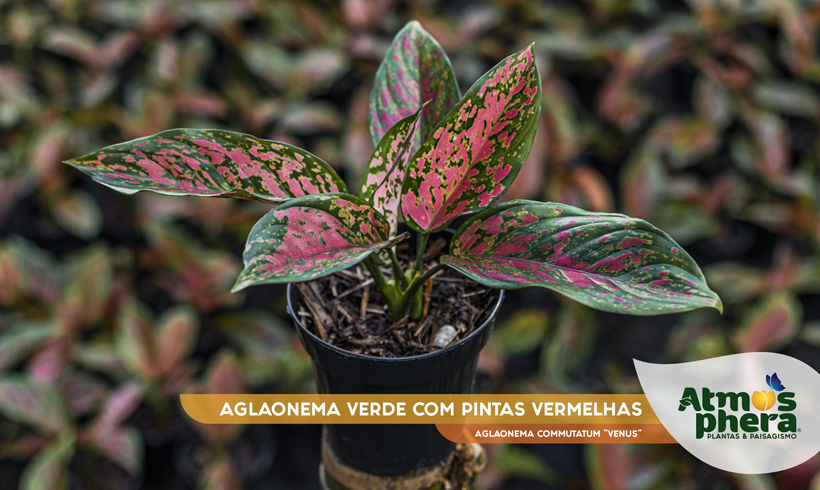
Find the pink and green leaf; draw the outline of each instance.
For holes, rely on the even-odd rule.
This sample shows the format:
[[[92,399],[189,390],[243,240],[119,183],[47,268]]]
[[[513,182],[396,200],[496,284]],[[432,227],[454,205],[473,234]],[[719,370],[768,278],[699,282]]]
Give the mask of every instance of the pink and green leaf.
[[[143,399],[145,389],[142,383],[136,380],[125,383],[121,386],[109,396],[95,421],[101,427],[110,430],[121,424],[125,420],[135,411]]]
[[[140,434],[135,428],[112,427],[107,430],[96,430],[91,433],[87,442],[102,455],[121,466],[125,470],[132,474],[136,474],[141,469],[144,451],[142,438]]]
[[[65,263],[65,284],[61,306],[62,317],[69,322],[87,325],[99,320],[103,313],[111,295],[112,283],[114,274],[111,254],[105,246],[93,245],[72,256]]]
[[[541,353],[541,372],[555,387],[568,383],[577,368],[583,364],[587,359],[595,345],[597,330],[596,318],[593,311],[578,304],[563,306],[554,322],[553,332],[550,336],[548,341],[543,343]]]
[[[519,200],[496,205],[476,215],[463,224],[451,241],[450,255],[441,258],[441,262],[490,287],[513,289],[531,286],[544,287],[560,293],[588,306],[601,310],[639,315],[650,315],[691,310],[702,307],[712,307],[722,310],[720,298],[708,288],[704,276],[692,258],[668,235],[645,221],[619,214],[586,212],[568,205]]]
[[[62,397],[56,388],[37,384],[30,380],[20,376],[9,376],[0,379],[0,414],[9,420],[28,425],[44,434],[55,434],[59,432],[70,423],[68,409]]]
[[[378,143],[362,176],[359,192],[359,197],[371,203],[376,210],[384,215],[390,225],[390,237],[395,235],[399,218],[398,210],[401,196],[402,187],[405,177],[408,163],[411,156],[410,147],[419,128],[420,111],[417,111],[392,126]]]
[[[0,372],[13,366],[29,355],[33,351],[58,332],[57,322],[53,321],[23,321],[18,324],[14,324],[4,330],[0,336]]]
[[[32,459],[21,475],[19,489],[24,490],[63,490],[69,488],[69,476],[68,465],[75,452],[75,436],[70,432],[63,434],[53,443]]]
[[[172,291],[178,301],[189,302],[198,310],[206,312],[225,306],[232,306],[241,300],[241,296],[230,294],[229,290],[241,268],[241,263],[233,254],[225,250],[204,247],[199,240],[179,227],[156,219],[145,227],[146,237],[153,251],[160,259],[162,271],[170,272],[167,279],[168,288]]]
[[[210,463],[203,471],[198,487],[201,490],[241,490],[243,487],[238,474],[230,458],[226,455],[222,455]]]
[[[366,201],[348,194],[325,194],[294,199],[269,212],[254,227],[249,235],[243,257],[246,266],[240,275],[233,290],[238,291],[250,285],[306,281],[318,278],[355,265],[374,252],[394,245],[406,237],[389,238],[390,227],[385,218]]]
[[[417,21],[411,21],[397,34],[387,52],[376,74],[370,100],[370,129],[373,145],[377,146],[382,137],[397,123],[415,113],[429,100],[429,105],[424,108],[421,124],[422,130],[416,146],[428,138],[441,119],[451,110],[460,98],[460,93],[450,61],[443,49]]]
[[[69,362],[71,347],[71,343],[68,336],[62,335],[50,339],[31,357],[26,366],[26,371],[34,382],[42,385],[55,386],[60,378],[65,372]]]
[[[186,306],[179,306],[164,315],[159,321],[159,330],[156,337],[159,368],[162,373],[169,373],[184,361],[194,348],[199,329],[199,324],[195,310]]]
[[[627,446],[618,444],[601,444],[597,445],[588,445],[585,449],[585,460],[593,490],[616,490],[626,488],[628,484],[633,467],[633,462]]]
[[[274,203],[283,202],[295,197],[328,192],[346,192],[346,187],[341,179],[329,165],[314,155],[288,144],[260,139],[246,134],[217,130],[173,129],[147,137],[107,147],[94,153],[65,162],[88,174],[96,181],[126,194],[147,190],[166,195],[178,195],[232,197]]]
[[[207,393],[214,394],[238,394],[243,392],[245,385],[236,355],[227,350],[219,352],[211,362],[205,375],[205,388]]]
[[[118,320],[116,341],[118,352],[123,362],[131,372],[137,374],[146,380],[152,381],[157,379],[160,375],[159,368],[157,364],[155,338],[151,323],[151,315],[147,308],[131,298],[123,305],[118,315]]]
[[[529,153],[536,131],[541,102],[541,85],[532,46],[507,58],[479,79],[450,113],[445,117],[411,160],[402,193],[401,209],[406,222],[417,231],[427,233],[440,230],[461,214],[479,211],[498,200],[514,180]]]
[[[5,240],[0,246],[0,282],[3,286],[0,290],[0,305],[9,306],[18,301],[32,299],[39,301],[48,306],[54,306],[60,299],[59,278],[59,268],[53,256],[19,236],[14,236]]]
[[[25,434],[15,437],[7,437],[8,440],[0,441],[0,458],[10,458],[27,460],[39,453],[52,442],[52,436],[45,436],[37,434]]]
[[[246,384],[236,355],[230,351],[224,349],[212,359],[205,375],[204,392],[210,394],[238,394],[244,392]],[[195,424],[204,437],[211,441],[220,442],[229,442],[239,435],[243,427],[235,424]]]
[[[105,381],[83,370],[77,370],[66,373],[61,377],[59,387],[71,409],[76,416],[84,416],[95,412],[105,401],[108,394],[108,385]]]
[[[740,352],[775,351],[785,346],[795,338],[801,326],[803,313],[801,304],[791,292],[779,292],[770,296],[751,309],[741,323],[738,329],[733,332],[732,339],[735,346]]]

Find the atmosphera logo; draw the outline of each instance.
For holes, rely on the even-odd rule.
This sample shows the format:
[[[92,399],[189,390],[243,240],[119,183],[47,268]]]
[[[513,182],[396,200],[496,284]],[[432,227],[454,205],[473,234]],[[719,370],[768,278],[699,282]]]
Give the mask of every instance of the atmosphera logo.
[[[642,387],[652,410],[672,437],[688,451],[706,463],[726,471],[749,474],[770,473],[787,469],[805,462],[820,451],[820,374],[807,364],[795,358],[776,353],[752,352],[678,364],[651,364],[635,360],[635,366]]]
[[[797,407],[794,392],[785,391],[784,387],[775,373],[770,376],[766,374],[766,382],[770,389],[751,392],[715,392],[704,386],[700,391],[700,396],[694,387],[685,387],[679,401],[679,411],[685,411],[691,407],[696,412],[695,421],[695,431],[696,439],[701,439],[705,436],[709,439],[776,439],[796,438],[798,430],[796,417],[793,412]],[[766,413],[777,405],[775,413]]]

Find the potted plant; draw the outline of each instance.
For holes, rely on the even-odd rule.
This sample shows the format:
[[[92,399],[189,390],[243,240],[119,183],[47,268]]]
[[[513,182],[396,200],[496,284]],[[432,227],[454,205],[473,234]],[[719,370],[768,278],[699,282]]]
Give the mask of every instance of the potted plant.
[[[619,214],[591,213],[568,205],[518,200],[495,204],[514,180],[526,158],[534,138],[541,105],[541,85],[532,46],[506,58],[478,80],[462,97],[448,58],[436,41],[414,21],[399,31],[377,73],[371,98],[371,132],[375,149],[361,179],[358,196],[351,195],[341,178],[321,159],[297,147],[228,131],[177,129],[117,145],[68,162],[97,181],[127,194],[147,189],[161,194],[233,197],[277,204],[251,230],[244,253],[245,266],[233,290],[259,284],[304,282],[298,287],[288,286],[289,310],[297,322],[299,335],[312,358],[319,391],[333,393],[466,393],[471,389],[478,354],[487,340],[504,290],[540,285],[599,310],[639,315],[652,315],[708,307],[723,308],[693,259],[665,233],[646,222]],[[373,486],[371,477],[420,482],[419,475],[434,474],[452,457],[453,447],[428,426],[327,427],[326,431],[324,457],[332,477],[346,485]],[[478,307],[463,299],[479,297],[486,308],[466,325],[431,325],[424,320],[437,317],[436,307],[467,311]],[[457,218],[470,214],[449,240],[449,253],[439,256],[435,238]],[[432,281],[447,270],[468,277],[459,284],[473,291],[447,289],[457,279]],[[359,312],[343,306],[340,298],[361,297]],[[414,233],[414,249],[401,242]],[[401,220],[411,229],[400,234]]]

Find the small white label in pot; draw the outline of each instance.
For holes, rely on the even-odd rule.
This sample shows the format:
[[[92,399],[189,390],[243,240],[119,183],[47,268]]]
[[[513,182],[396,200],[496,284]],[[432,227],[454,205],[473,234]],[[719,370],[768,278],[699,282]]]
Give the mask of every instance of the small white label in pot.
[[[443,348],[447,346],[452,340],[457,332],[457,330],[451,325],[445,325],[440,328],[436,334],[432,343],[432,346],[438,348]]]

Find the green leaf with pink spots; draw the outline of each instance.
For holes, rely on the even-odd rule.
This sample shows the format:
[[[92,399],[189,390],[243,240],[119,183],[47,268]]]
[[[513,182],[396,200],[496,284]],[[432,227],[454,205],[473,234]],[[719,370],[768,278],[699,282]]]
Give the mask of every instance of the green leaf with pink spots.
[[[411,160],[402,193],[401,208],[404,218],[413,229],[426,233],[443,229],[455,218],[464,213],[479,211],[495,202],[512,183],[528,155],[534,139],[541,102],[541,85],[532,46],[505,59],[479,79],[456,106],[441,122]]]
[[[344,194],[325,194],[294,199],[272,210],[261,219],[250,232],[243,256],[245,267],[232,290],[241,290],[250,285],[293,282],[312,280],[355,265],[374,252],[394,245],[405,238],[406,234],[390,239],[388,222],[371,204],[355,196]]]
[[[692,258],[664,232],[644,221],[619,214],[587,212],[569,205],[518,200],[493,206],[474,216],[462,225],[452,239],[449,256],[442,257],[441,262],[490,287],[513,289],[531,286],[541,286],[560,293],[588,306],[605,311],[643,315],[650,315],[691,310],[702,307],[713,307],[722,311],[721,299],[708,288],[704,276]]]
[[[65,162],[88,174],[96,181],[126,194],[147,190],[166,195],[177,195],[229,197],[275,203],[306,195],[330,192],[347,192],[345,184],[329,165],[314,155],[288,144],[264,140],[246,134],[217,130],[173,129],[147,137],[107,147],[89,155]]]
[[[429,105],[424,109],[421,124],[422,130],[419,135],[415,149],[427,139],[441,119],[453,108],[461,96],[450,61],[443,49],[417,21],[411,21],[397,34],[387,52],[376,74],[370,100],[370,130],[374,148],[390,129],[400,121],[418,111],[424,103],[429,101]]]
[[[395,235],[399,218],[398,210],[401,196],[401,192],[411,154],[410,147],[419,128],[420,111],[416,111],[390,128],[378,143],[362,176],[360,185],[359,196],[372,204],[375,209],[384,215],[390,225],[390,237]]]

